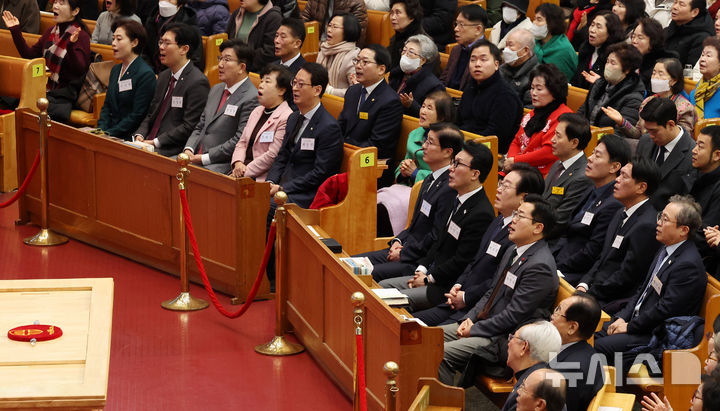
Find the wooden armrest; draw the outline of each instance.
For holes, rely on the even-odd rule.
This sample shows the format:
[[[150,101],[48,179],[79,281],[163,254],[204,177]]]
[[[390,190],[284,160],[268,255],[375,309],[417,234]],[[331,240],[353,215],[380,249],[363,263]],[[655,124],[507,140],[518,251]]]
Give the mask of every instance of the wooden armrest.
[[[96,93],[93,97],[94,103],[94,107],[93,114],[95,119],[99,119],[102,108],[106,97],[106,93]]]

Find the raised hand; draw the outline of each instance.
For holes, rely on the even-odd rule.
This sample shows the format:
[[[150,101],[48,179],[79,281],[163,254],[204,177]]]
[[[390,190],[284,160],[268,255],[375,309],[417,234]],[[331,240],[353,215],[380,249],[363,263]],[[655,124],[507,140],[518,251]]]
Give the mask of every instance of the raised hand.
[[[19,25],[19,21],[11,12],[7,10],[3,12],[2,16],[4,23],[8,29]]]

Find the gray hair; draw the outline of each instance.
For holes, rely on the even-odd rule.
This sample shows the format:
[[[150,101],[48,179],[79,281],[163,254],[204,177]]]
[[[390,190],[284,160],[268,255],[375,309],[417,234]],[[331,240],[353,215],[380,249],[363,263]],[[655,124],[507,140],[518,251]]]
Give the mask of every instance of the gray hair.
[[[528,342],[531,358],[540,362],[549,362],[552,354],[553,358],[559,352],[562,344],[560,334],[553,324],[547,321],[539,321],[520,328],[516,334],[522,340]]]
[[[432,39],[426,35],[422,34],[418,34],[410,37],[405,43],[405,45],[412,42],[417,43],[420,47],[420,55],[428,62],[433,62],[438,56],[438,50],[436,45]]]
[[[509,33],[509,35],[513,35],[513,34],[517,36],[517,41],[524,47],[528,47],[530,56],[534,55],[535,42],[535,38],[533,34],[529,30],[522,28],[516,28]]]
[[[691,195],[677,195],[677,194],[670,197],[669,202],[678,204],[680,207],[676,217],[678,227],[684,225],[689,227],[691,233],[698,230],[702,225],[702,208],[694,199]]]

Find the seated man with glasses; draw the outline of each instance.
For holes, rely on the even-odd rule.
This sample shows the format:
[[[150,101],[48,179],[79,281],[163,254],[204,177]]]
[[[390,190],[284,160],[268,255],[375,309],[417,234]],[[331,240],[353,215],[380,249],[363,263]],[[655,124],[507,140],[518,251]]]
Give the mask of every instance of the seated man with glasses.
[[[386,48],[379,45],[373,44],[362,49],[354,61],[357,84],[348,88],[345,94],[343,108],[338,118],[339,123],[345,142],[354,145],[362,147],[375,146],[378,150],[378,159],[388,159],[388,167],[378,181],[378,188],[391,185],[394,179],[393,171],[397,165],[392,163],[400,133],[404,109],[397,94],[387,83],[384,77],[390,64],[390,55]]]
[[[196,67],[190,59],[193,52],[199,45],[200,40],[194,28],[182,23],[169,24],[158,43],[160,62],[168,68],[159,74],[155,93],[149,107],[147,115],[133,135],[133,141],[152,143],[157,152],[165,156],[173,156],[182,152],[190,135],[199,121],[206,103],[210,87],[207,79],[201,70]]]
[[[202,115],[186,145],[184,151],[190,158],[191,163],[204,167],[219,173],[226,174],[230,172],[230,161],[237,143],[244,129],[251,112],[258,106],[258,93],[256,87],[248,79],[247,64],[253,60],[254,54],[253,50],[237,39],[224,41],[220,47],[221,54],[218,58],[218,74],[221,82],[211,89]]]
[[[475,4],[471,4],[459,8],[457,16],[454,25],[454,30],[455,40],[458,44],[451,51],[445,68],[439,78],[442,83],[448,88],[459,90],[463,90],[471,79],[468,70],[468,65],[470,58],[471,47],[479,40],[484,38],[484,31],[488,24],[488,17],[486,11],[480,6]]]
[[[540,195],[528,194],[517,210],[513,211],[509,231],[509,238],[513,243],[504,254],[493,279],[491,287],[472,309],[458,322],[442,326],[445,339],[443,360],[440,366],[439,379],[446,384],[453,384],[455,372],[466,370],[465,381],[472,381],[476,368],[472,363],[466,367],[476,351],[480,352],[496,349],[505,345],[504,338],[523,324],[536,319],[549,317],[556,298],[559,283],[554,259],[544,238],[546,233],[552,231],[555,221],[553,210]],[[511,364],[510,348],[508,354],[508,364],[516,373],[530,366],[516,367]],[[556,352],[560,349],[560,338],[553,326],[558,345],[551,351]],[[536,362],[546,361],[550,358],[535,358]],[[497,351],[498,359],[503,356]]]
[[[656,240],[661,243],[660,249],[646,273],[645,280],[622,310],[596,334],[595,347],[597,352],[605,355],[609,363],[617,353],[623,353],[623,370],[628,370],[638,355],[650,341],[655,328],[664,324],[669,318],[683,316],[696,316],[700,311],[707,283],[707,277],[701,257],[693,241],[688,241],[690,235],[702,225],[700,206],[689,196],[674,195],[661,213],[657,214]]]

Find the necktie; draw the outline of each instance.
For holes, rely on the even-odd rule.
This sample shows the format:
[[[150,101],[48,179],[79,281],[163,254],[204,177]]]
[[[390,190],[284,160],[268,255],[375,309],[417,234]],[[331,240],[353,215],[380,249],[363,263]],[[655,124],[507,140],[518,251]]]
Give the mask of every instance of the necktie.
[[[562,173],[565,169],[564,165],[561,162],[557,170],[557,171],[553,176],[548,185],[548,187],[552,187]]]
[[[168,107],[168,105],[172,99],[172,95],[176,81],[175,77],[171,75],[169,83],[168,90],[161,104],[160,109],[157,114],[150,133],[145,140],[150,140],[154,139],[157,135],[161,124]]]
[[[658,272],[661,267],[663,260],[668,256],[666,247],[663,247],[659,253],[654,263],[654,267],[652,273],[644,291],[637,303],[634,309],[632,318],[635,318],[639,313],[639,311],[644,300],[648,294],[652,284]]]
[[[424,181],[423,187],[421,188],[421,192],[419,193],[418,198],[422,200],[423,196],[427,193],[434,182],[435,178],[431,173]]]
[[[360,111],[360,107],[363,105],[366,100],[367,94],[367,90],[364,86],[362,89],[360,98],[358,106],[358,112]]]
[[[504,285],[507,274],[512,266],[514,260],[517,255],[517,248],[514,248],[506,265],[503,270],[503,271],[495,285],[491,294],[482,311],[477,315],[476,320],[485,320],[488,316],[493,304],[496,297],[499,292],[500,288]]]
[[[627,213],[624,210],[621,216],[620,223],[616,231],[616,235],[618,233],[624,224],[625,221],[628,217]]]
[[[583,206],[574,217],[575,220],[580,219],[584,216],[584,213],[590,209],[595,203],[596,198],[597,200],[598,194],[597,190],[593,189],[590,195],[586,201],[583,205]]]
[[[658,167],[662,166],[665,160],[665,153],[667,152],[667,148],[664,146],[660,146],[658,151],[658,155],[656,159],[656,164],[657,162]]]
[[[230,91],[227,89],[225,89],[221,98],[219,105],[217,109],[216,114],[220,112],[221,108],[223,107],[227,100],[230,94]]]
[[[299,132],[306,118],[302,115],[300,115],[295,126],[292,131],[288,136],[290,139],[288,142],[290,150],[292,151],[293,150],[296,143]]]
[[[459,197],[456,197],[454,204],[453,209],[447,222],[446,227],[446,228],[449,227],[450,223],[451,222],[454,215],[457,211],[461,204]]]

